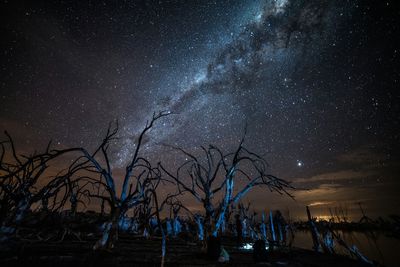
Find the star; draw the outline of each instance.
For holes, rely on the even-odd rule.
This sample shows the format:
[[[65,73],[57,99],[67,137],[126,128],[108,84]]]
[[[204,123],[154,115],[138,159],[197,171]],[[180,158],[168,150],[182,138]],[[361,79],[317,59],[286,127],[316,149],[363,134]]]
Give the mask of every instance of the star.
[[[304,164],[301,160],[297,160],[297,167],[303,167],[304,165]]]
[[[398,103],[398,43],[392,42],[400,33],[399,19],[392,3],[374,4],[370,1],[328,1],[262,0],[246,1],[234,0],[206,1],[120,1],[115,5],[105,5],[103,0],[80,5],[78,1],[53,1],[37,0],[20,6],[12,0],[1,3],[2,16],[0,65],[0,133],[6,130],[12,134],[19,149],[25,153],[42,150],[50,139],[57,146],[95,148],[101,141],[110,121],[119,120],[118,138],[110,149],[110,157],[117,168],[124,168],[135,150],[137,137],[153,112],[169,110],[174,114],[158,122],[143,140],[142,153],[173,168],[181,163],[162,143],[184,148],[196,154],[201,146],[215,145],[227,152],[234,150],[242,138],[247,124],[247,134],[244,145],[263,155],[277,176],[296,182],[299,172],[311,171],[306,175],[321,177],[328,173],[340,178],[337,184],[348,184],[342,174],[354,176],[352,169],[368,170],[366,185],[379,179],[383,185],[398,173],[390,166],[398,166],[398,157],[379,157],[386,154],[397,155],[399,150],[400,107]],[[373,189],[358,196],[346,193],[346,199],[367,198]],[[382,204],[382,211],[391,206]]]

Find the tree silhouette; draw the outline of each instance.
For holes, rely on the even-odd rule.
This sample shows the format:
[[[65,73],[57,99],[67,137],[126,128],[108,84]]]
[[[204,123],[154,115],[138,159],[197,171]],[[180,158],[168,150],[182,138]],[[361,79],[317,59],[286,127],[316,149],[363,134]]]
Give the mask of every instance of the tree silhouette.
[[[247,149],[243,144],[245,138],[245,134],[234,152],[224,153],[220,149],[215,146],[211,145],[207,148],[201,146],[202,152],[202,156],[197,156],[179,147],[171,147],[174,149],[183,153],[188,160],[180,165],[174,173],[170,171],[164,166],[160,164],[161,169],[167,174],[168,179],[175,183],[179,192],[184,193],[186,192],[193,196],[196,201],[201,203],[204,209],[204,238],[211,236],[217,236],[226,215],[231,204],[235,204],[253,188],[259,186],[266,188],[272,191],[291,196],[287,190],[292,188],[289,182],[267,173],[267,163],[263,158]],[[242,181],[243,185],[236,190],[234,184]],[[222,193],[219,198],[215,196],[219,193]]]
[[[118,228],[120,223],[129,209],[142,205],[146,205],[150,202],[155,191],[161,180],[161,174],[158,167],[152,167],[151,163],[145,158],[140,156],[140,151],[145,134],[152,128],[157,120],[170,114],[169,112],[154,113],[150,121],[148,121],[138,137],[135,150],[129,164],[125,167],[125,173],[122,186],[119,195],[115,183],[116,178],[112,171],[108,150],[110,143],[115,139],[118,132],[118,123],[114,128],[110,125],[102,142],[93,153],[89,153],[86,149],[81,148],[83,155],[72,164],[70,170],[76,173],[78,171],[92,173],[92,177],[97,176],[97,178],[88,179],[90,186],[104,189],[104,194],[97,193],[89,187],[83,191],[85,195],[91,198],[96,198],[108,203],[111,209],[109,218],[105,225],[102,236],[95,245],[93,249],[112,248],[118,237]]]
[[[50,209],[58,209],[62,207],[65,202],[62,202],[69,196],[68,183],[71,176],[62,171],[53,177],[48,171],[51,163],[54,163],[56,159],[65,154],[80,151],[80,148],[72,148],[60,150],[51,149],[51,141],[48,145],[44,152],[30,155],[18,155],[13,140],[7,131],[5,134],[7,139],[0,142],[0,197],[1,201],[0,208],[0,218],[2,226],[10,226],[14,225],[18,226],[23,220],[27,212],[32,206],[35,203],[41,202],[44,210],[49,210],[49,201],[51,198]]]

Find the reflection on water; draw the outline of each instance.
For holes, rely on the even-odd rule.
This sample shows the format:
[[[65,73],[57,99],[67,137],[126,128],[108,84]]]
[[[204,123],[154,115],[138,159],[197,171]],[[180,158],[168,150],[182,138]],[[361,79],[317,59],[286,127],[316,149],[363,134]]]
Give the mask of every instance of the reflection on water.
[[[400,240],[387,236],[383,233],[377,232],[373,233],[376,239],[371,238],[371,235],[361,232],[338,231],[343,239],[345,240],[348,245],[356,245],[359,249],[368,259],[376,261],[388,267],[395,267],[400,266]],[[310,232],[306,231],[296,231],[293,246],[308,249],[312,249],[312,238]],[[341,247],[340,245],[336,244],[335,249],[338,253],[347,254]]]

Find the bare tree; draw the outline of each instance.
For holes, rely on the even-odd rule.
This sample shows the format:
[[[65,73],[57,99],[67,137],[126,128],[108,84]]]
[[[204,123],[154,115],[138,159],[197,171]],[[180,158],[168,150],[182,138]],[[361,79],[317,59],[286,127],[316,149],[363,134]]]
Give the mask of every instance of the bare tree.
[[[193,196],[195,200],[202,204],[205,212],[204,225],[204,237],[212,236],[217,236],[221,226],[229,209],[230,205],[236,203],[251,190],[254,186],[260,186],[279,193],[290,195],[287,190],[292,188],[289,182],[267,173],[267,163],[263,158],[244,147],[244,136],[235,151],[225,154],[218,148],[212,145],[207,148],[201,147],[204,156],[196,156],[181,148],[173,147],[175,149],[183,153],[188,160],[179,166],[175,173],[168,170],[160,163],[161,169],[166,173],[168,178],[176,184],[178,191],[182,193],[186,192]],[[242,181],[242,185],[235,191],[234,184],[240,181]],[[220,192],[220,197],[215,196]]]
[[[112,171],[108,150],[110,144],[116,137],[118,130],[118,124],[114,127],[109,127],[105,137],[102,142],[93,153],[89,153],[86,149],[82,148],[83,156],[75,161],[69,170],[76,172],[76,170],[91,173],[99,178],[94,178],[90,181],[91,186],[104,188],[104,194],[96,194],[94,190],[86,189],[84,191],[87,197],[99,199],[109,204],[111,210],[109,218],[105,225],[102,236],[95,245],[93,249],[112,248],[118,237],[118,225],[129,209],[149,203],[151,195],[149,190],[155,190],[160,182],[161,175],[157,167],[152,167],[151,163],[145,158],[140,156],[140,152],[145,134],[151,129],[157,120],[170,114],[166,112],[154,113],[150,121],[148,121],[139,136],[137,141],[135,150],[129,164],[126,167],[122,186],[119,195],[115,183],[116,178]]]
[[[52,199],[51,205],[50,209],[60,208],[59,201],[60,194],[62,194],[61,199],[66,198],[68,193],[67,186],[67,180],[69,176],[61,172],[57,175],[51,176],[48,171],[51,163],[54,163],[59,157],[68,153],[76,152],[80,150],[79,148],[74,148],[59,150],[51,149],[50,142],[43,153],[35,153],[32,155],[18,155],[13,140],[9,134],[5,132],[7,140],[0,142],[0,184],[1,212],[0,217],[2,226],[13,225],[19,225],[24,218],[26,213],[34,203],[40,202],[46,211],[49,207],[49,199]]]

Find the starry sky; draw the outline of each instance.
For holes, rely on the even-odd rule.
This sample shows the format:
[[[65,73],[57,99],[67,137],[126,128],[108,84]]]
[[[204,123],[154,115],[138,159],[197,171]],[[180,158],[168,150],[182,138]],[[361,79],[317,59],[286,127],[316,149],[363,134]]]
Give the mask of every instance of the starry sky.
[[[345,207],[354,219],[360,218],[357,202],[362,202],[367,214],[374,216],[400,213],[398,205],[400,184],[399,129],[400,118],[399,63],[400,10],[393,1],[252,0],[188,1],[127,1],[20,1],[2,0],[0,4],[1,55],[0,78],[0,131],[8,130],[15,139],[19,151],[27,153],[42,149],[50,139],[56,148],[82,146],[92,150],[101,141],[109,123],[118,119],[120,128],[119,137],[111,150],[114,169],[124,168],[135,146],[135,139],[154,111],[167,110],[175,114],[161,119],[147,136],[142,152],[154,162],[161,161],[172,168],[185,159],[162,144],[181,146],[195,154],[201,145],[214,144],[229,152],[237,146],[247,124],[246,146],[266,158],[273,174],[293,182],[294,187],[310,189],[295,191],[296,201],[256,190],[248,198],[256,209],[271,208],[289,209],[293,216],[304,216],[304,205],[310,205],[317,215],[327,214],[329,207]]]

